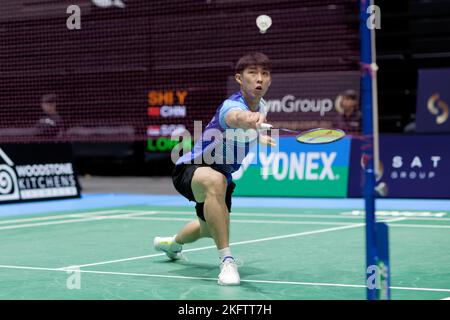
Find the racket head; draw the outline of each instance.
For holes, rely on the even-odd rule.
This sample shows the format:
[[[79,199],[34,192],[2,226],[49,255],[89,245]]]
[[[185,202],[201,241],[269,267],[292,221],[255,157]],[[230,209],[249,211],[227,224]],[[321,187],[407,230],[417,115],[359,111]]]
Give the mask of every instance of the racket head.
[[[331,143],[339,140],[345,137],[345,132],[340,129],[333,129],[318,128],[309,130],[303,132],[296,137],[297,142],[307,144],[322,144]]]

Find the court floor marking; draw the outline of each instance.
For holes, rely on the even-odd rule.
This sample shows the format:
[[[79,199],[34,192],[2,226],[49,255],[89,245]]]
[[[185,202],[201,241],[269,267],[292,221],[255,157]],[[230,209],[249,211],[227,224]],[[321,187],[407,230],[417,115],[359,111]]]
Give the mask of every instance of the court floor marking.
[[[53,271],[71,273],[87,273],[105,275],[137,276],[142,277],[167,278],[172,279],[204,280],[217,281],[217,278],[202,277],[182,276],[155,274],[136,273],[118,272],[103,271],[89,270],[67,269],[48,268],[40,267],[13,266],[7,265],[0,265],[0,268],[9,269],[18,269],[44,271]],[[255,283],[272,284],[302,285],[309,286],[326,286],[339,287],[362,288],[367,288],[363,285],[348,284],[326,283],[303,282],[293,281],[263,280],[241,279],[241,282]],[[416,291],[450,292],[450,289],[434,288],[410,287],[402,287],[392,286],[391,289],[401,290]]]
[[[395,224],[391,225],[394,227],[413,228],[425,228],[446,229],[450,229],[450,225],[445,226],[439,225],[420,224]],[[389,226],[391,226],[390,224]]]
[[[147,211],[145,212],[138,212],[131,214],[120,214],[116,216],[110,216],[96,215],[93,213],[79,216],[83,218],[77,219],[71,219],[59,221],[45,222],[34,223],[24,224],[9,225],[0,227],[0,230],[5,230],[25,228],[36,227],[41,226],[54,225],[83,222],[103,220],[114,219],[118,216],[132,216],[147,215],[159,213],[156,211]],[[65,217],[76,217],[78,214],[73,214],[72,215],[68,215]],[[86,218],[83,216],[87,216]]]
[[[230,244],[231,245],[237,245],[284,238],[310,234],[320,233],[363,226],[363,222],[362,224],[352,225],[348,225],[343,227],[324,229],[301,233],[260,239],[239,242]],[[359,287],[363,288],[366,286],[360,285],[345,285],[337,284],[315,283],[295,282],[260,280],[241,280],[244,282],[276,283],[283,284],[294,284],[318,286],[322,286],[327,285],[332,286],[336,286]],[[80,272],[91,273],[112,274],[131,275],[153,277],[176,278],[195,279],[218,280],[215,278],[186,277],[176,276],[158,275],[138,274],[126,273],[108,272],[84,270],[80,270]],[[74,267],[72,266],[61,268],[54,269],[50,268],[23,267],[19,266],[9,266],[1,265],[0,268],[27,269],[38,270],[71,271],[66,268]],[[138,258],[143,258],[153,256],[161,256],[166,254],[163,253],[154,255],[137,257],[103,262],[93,264],[76,266],[77,268],[88,266],[97,265],[124,261],[135,260]],[[429,291],[450,292],[450,289],[423,288],[391,287],[391,289]],[[185,252],[203,250],[211,248],[215,248],[215,246],[207,246],[209,247],[204,247],[185,250]],[[391,222],[406,220],[406,218],[399,218],[397,219],[391,219]],[[149,214],[149,212],[140,212],[136,214]]]
[[[250,216],[273,217],[297,217],[302,218],[335,219],[345,219],[362,220],[366,217],[363,215],[340,215],[343,213],[341,212],[335,215],[317,214],[301,214],[291,213],[293,214],[285,213],[278,213],[274,212],[270,213],[258,212],[252,213],[240,212],[236,212],[232,211],[230,216]],[[404,216],[392,216],[380,215],[376,217],[379,219],[396,218],[401,217],[408,218],[408,220],[438,221],[450,221],[450,218],[444,218]],[[194,210],[190,211],[171,211],[157,210],[160,214],[179,215],[195,215]],[[129,210],[123,210],[123,212],[127,212]],[[140,210],[136,209],[137,210],[131,212],[136,212]]]
[[[112,214],[122,212],[121,210],[107,210],[103,211],[92,211],[77,213],[62,214],[56,215],[47,216],[30,218],[15,219],[7,220],[0,220],[0,225],[3,224],[9,224],[25,222],[42,221],[49,220],[53,220],[74,217],[80,217],[93,215],[100,214]]]
[[[232,223],[266,224],[270,224],[309,225],[354,225],[359,223],[351,222],[348,223],[344,222],[330,222],[308,221],[277,220],[253,220],[235,219],[231,219]],[[110,217],[111,219],[138,220],[161,221],[190,221],[193,219],[185,218],[173,218],[151,217],[138,217],[131,214],[129,215],[122,215],[118,216]],[[439,225],[419,224],[395,224],[391,226],[397,227],[412,228],[427,228],[446,229],[450,229],[450,225],[446,226]],[[388,224],[392,219],[384,221]]]
[[[236,223],[257,223],[280,224],[289,224],[312,225],[355,225],[361,222],[330,222],[308,221],[282,220],[255,220],[233,219],[233,216],[241,216],[238,214],[231,214],[231,222]],[[141,217],[146,215],[146,212],[150,214],[158,214],[165,213],[164,211],[141,211],[143,212],[138,212],[127,214],[111,216],[108,218],[115,219],[145,220],[166,221],[191,221],[192,218],[147,217]],[[392,225],[393,227],[416,228],[429,228],[446,229],[450,229],[450,225],[441,225],[419,224],[400,224],[396,223]],[[380,221],[388,223],[392,221],[393,222],[405,220],[416,220],[405,217],[394,218],[390,217],[386,217],[382,220],[378,220]],[[244,215],[246,216],[259,216],[257,215],[250,215]],[[277,217],[276,215],[272,215],[270,216]]]
[[[328,232],[347,229],[360,227],[366,225],[363,223],[359,223],[361,224],[350,225],[338,227],[322,229],[291,234],[257,239],[230,243],[230,246],[242,245],[243,244],[256,243],[266,241],[276,240],[303,236]],[[144,259],[159,256],[166,255],[163,253],[161,254],[156,254],[126,258],[99,262],[81,265],[76,265],[79,267],[85,267],[89,266],[110,264],[115,263],[136,260]],[[216,248],[215,244],[210,246],[208,246],[190,249],[183,250],[184,253],[210,249]],[[400,221],[405,220],[405,218],[399,218],[395,221]],[[68,267],[62,267],[59,269],[64,269]]]
[[[78,217],[79,214],[80,219],[71,219],[65,220],[47,222],[43,222],[24,224],[8,225],[4,226],[0,226],[0,230],[5,230],[25,228],[52,225],[56,225],[70,223],[75,223],[93,221],[103,220],[110,219],[121,219],[130,217],[134,217],[148,215],[165,213],[162,211],[155,211],[157,210],[150,211],[112,210],[110,211],[106,211],[110,214],[115,213],[125,212],[124,213],[115,215],[106,216],[100,215],[95,212],[82,213],[78,214],[69,214],[64,217]],[[186,221],[191,219],[177,218],[156,218],[152,220],[175,220]],[[29,218],[32,219],[37,219],[50,220],[51,217],[41,217],[37,218]],[[15,221],[23,222],[27,220],[24,219],[15,219]],[[60,216],[52,216],[55,220],[59,219]],[[396,218],[389,218],[388,222],[389,221]],[[313,224],[312,222],[310,223],[304,223],[307,224]],[[320,224],[320,222],[316,224]],[[130,212],[132,213],[125,213]]]
[[[124,218],[128,216],[131,217],[154,214],[169,214],[174,215],[178,214],[185,215],[192,215],[194,212],[172,211],[148,210],[126,210],[114,209],[116,210],[95,211],[76,213],[54,215],[50,216],[29,218],[0,221],[0,224],[11,224],[16,223],[36,221],[57,220],[65,218],[78,218],[91,217],[88,219],[75,219],[63,220],[59,222],[23,224],[21,224],[14,226],[0,226],[0,230],[23,228],[38,226],[53,225],[57,224],[72,223],[90,221],[95,221],[104,219],[108,219],[108,217],[104,217],[99,214],[112,214],[119,213],[115,216],[111,216],[111,218]],[[321,215],[289,214],[251,213],[232,213],[232,216],[243,216],[282,217],[291,217],[325,219],[361,219],[364,217],[352,217],[333,215]],[[440,218],[422,218],[406,217],[410,220],[448,221],[450,221],[450,219]],[[433,228],[446,228],[448,227],[434,226],[429,226]],[[421,227],[418,225],[411,225],[411,227]],[[388,219],[396,219],[390,217]],[[425,227],[429,225],[422,225]]]
[[[359,223],[328,222],[304,221],[300,221],[266,220],[255,220],[231,219],[230,221],[233,223],[245,223],[254,224],[258,223],[265,224],[287,224],[310,225],[354,225]],[[190,221],[194,219],[190,218],[173,218],[151,217],[143,217],[127,216],[122,217],[111,217],[111,219],[138,220],[161,221]]]
[[[35,223],[27,224],[21,224],[17,225],[5,226],[0,227],[0,230],[6,230],[15,229],[26,228],[42,226],[55,225],[72,223],[76,223],[92,221],[96,221],[109,219],[112,217],[104,216],[93,216],[88,218],[74,219],[58,221],[48,222]]]
[[[416,217],[426,217],[439,218],[443,218],[447,216],[447,211],[424,211],[418,210],[412,211],[404,209],[402,210],[387,210],[377,209],[375,213],[379,216],[393,216]],[[365,210],[355,210],[342,212],[339,214],[350,216],[365,216]]]

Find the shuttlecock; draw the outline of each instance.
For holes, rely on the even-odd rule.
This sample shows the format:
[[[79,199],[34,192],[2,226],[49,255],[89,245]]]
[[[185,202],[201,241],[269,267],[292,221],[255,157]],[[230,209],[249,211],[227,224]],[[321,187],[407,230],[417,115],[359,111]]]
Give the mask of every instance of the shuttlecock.
[[[272,20],[269,16],[265,15],[259,15],[256,20],[256,24],[258,27],[261,33],[265,33],[270,27],[272,24]]]
[[[92,0],[93,3],[97,6],[103,8],[114,7],[125,8],[125,4],[121,1],[123,0]]]

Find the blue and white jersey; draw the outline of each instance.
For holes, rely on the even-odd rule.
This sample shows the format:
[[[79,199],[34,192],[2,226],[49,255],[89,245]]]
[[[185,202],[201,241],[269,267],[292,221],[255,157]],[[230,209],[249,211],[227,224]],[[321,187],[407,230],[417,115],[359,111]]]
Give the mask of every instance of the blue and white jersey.
[[[226,123],[225,119],[228,112],[234,110],[253,111],[247,105],[241,92],[237,92],[232,95],[219,106],[213,118],[208,124],[203,132],[201,137],[195,144],[191,151],[179,158],[175,165],[184,164],[207,164],[224,173],[229,183],[231,180],[231,174],[238,170],[249,151],[257,142],[258,132],[252,129],[247,130],[230,128]],[[266,102],[262,98],[256,111],[266,115],[267,113]]]

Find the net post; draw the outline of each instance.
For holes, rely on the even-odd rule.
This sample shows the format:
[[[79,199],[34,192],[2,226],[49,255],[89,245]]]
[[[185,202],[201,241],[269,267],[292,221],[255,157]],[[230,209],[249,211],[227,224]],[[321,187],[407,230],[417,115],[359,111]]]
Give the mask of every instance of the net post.
[[[363,120],[363,132],[364,137],[362,145],[362,154],[364,166],[364,181],[363,194],[365,202],[365,223],[366,261],[366,292],[368,300],[377,300],[377,281],[374,285],[371,270],[377,270],[377,249],[375,217],[375,183],[374,160],[374,146],[373,97],[376,92],[373,92],[373,77],[372,67],[373,60],[372,39],[372,35],[367,23],[370,18],[368,11],[369,6],[373,4],[371,0],[360,0],[360,29],[361,71],[361,101]]]

